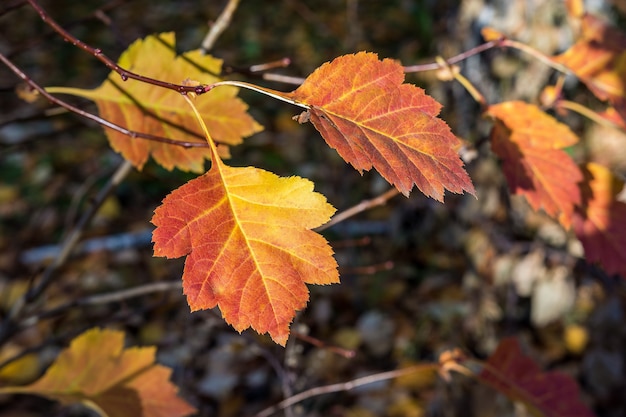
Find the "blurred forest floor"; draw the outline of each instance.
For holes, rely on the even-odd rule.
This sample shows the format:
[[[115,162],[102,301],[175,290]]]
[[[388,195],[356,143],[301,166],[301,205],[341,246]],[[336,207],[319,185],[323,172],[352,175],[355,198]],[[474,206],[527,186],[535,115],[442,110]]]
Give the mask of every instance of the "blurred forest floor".
[[[432,72],[406,75],[444,105],[442,116],[457,135],[469,143],[474,158],[467,166],[479,196],[447,195],[445,205],[426,198],[417,191],[408,198],[394,197],[387,205],[365,212],[325,232],[336,252],[343,283],[328,287],[311,287],[311,300],[291,329],[357,353],[350,359],[292,337],[286,350],[249,331],[240,336],[211,311],[191,313],[179,288],[119,302],[73,308],[30,327],[0,348],[0,361],[27,349],[33,349],[15,368],[0,370],[0,378],[8,383],[26,383],[40,374],[74,335],[95,325],[123,329],[129,334],[128,344],[157,345],[159,362],[174,368],[173,380],[202,416],[249,416],[281,400],[287,394],[435,359],[443,350],[457,346],[480,358],[488,357],[503,336],[518,335],[541,366],[571,374],[581,383],[584,397],[600,417],[626,416],[626,287],[620,278],[606,276],[579,260],[583,251],[575,238],[542,213],[534,213],[522,199],[510,198],[501,171],[486,142],[491,123],[480,118],[480,108],[459,84],[439,82]],[[250,78],[236,69],[288,57],[293,64],[276,72],[302,77],[338,55],[364,50],[400,60],[405,65],[433,62],[436,56],[450,57],[482,43],[479,30],[488,25],[549,54],[561,53],[575,41],[562,1],[401,0],[384,2],[349,0],[258,2],[242,0],[229,27],[211,52],[235,71],[229,76],[288,91],[292,86]],[[122,160],[110,149],[101,128],[40,101],[29,105],[16,96],[20,82],[6,67],[0,67],[0,316],[4,316],[50,254],[36,249],[58,244]],[[153,259],[150,238],[152,211],[169,192],[195,175],[166,171],[151,162],[140,172],[134,172],[115,190],[86,230],[84,239],[108,239],[114,245],[108,250],[85,249],[62,267],[38,308],[48,309],[69,301],[151,283],[181,280],[183,260]],[[299,110],[253,93],[240,92],[264,130],[233,150],[232,166],[253,165],[279,174],[306,176],[341,211],[384,192],[390,186],[373,171],[360,176],[327,146],[313,128],[290,120]],[[115,58],[136,39],[158,32],[175,31],[180,52],[197,48],[226,1],[100,0],[49,0],[40,3],[73,35]],[[503,397],[462,376],[447,384],[431,376],[401,379],[309,399],[290,411],[296,416],[526,416]],[[109,72],[97,59],[60,39],[27,4],[4,0],[0,6],[0,49],[41,85],[95,88]],[[512,51],[493,50],[460,63],[464,75],[493,103],[516,99],[536,102],[541,89],[555,78],[552,69]],[[84,416],[86,411],[25,397],[0,398],[2,416]],[[607,133],[589,152],[610,155],[613,168],[626,172],[625,137]],[[624,2],[595,1],[593,12],[626,28]],[[567,123],[582,137],[595,128],[580,117],[568,116]],[[567,90],[585,100],[585,90],[571,82]],[[69,99],[86,111],[97,111],[91,102]]]

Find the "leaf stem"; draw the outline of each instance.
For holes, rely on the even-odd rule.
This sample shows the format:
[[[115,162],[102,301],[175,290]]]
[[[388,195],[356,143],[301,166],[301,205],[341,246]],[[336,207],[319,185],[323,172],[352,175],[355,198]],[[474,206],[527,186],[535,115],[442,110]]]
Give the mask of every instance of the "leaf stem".
[[[579,114],[597,123],[602,126],[607,127],[624,130],[622,127],[608,119],[607,119],[585,106],[576,102],[571,101],[567,100],[559,100],[555,103],[554,107],[558,109],[565,109],[570,110]]]
[[[542,53],[536,49],[530,46],[520,42],[514,40],[506,39],[502,39],[500,42],[500,46],[504,47],[508,47],[512,48],[517,49],[530,55],[541,62],[547,65],[560,72],[567,74],[573,74],[571,70],[565,66],[555,61],[548,56]]]
[[[240,81],[228,80],[217,82],[206,86],[206,91],[209,91],[215,87],[227,85],[234,86],[258,92],[279,100],[308,110],[311,107],[288,97],[288,93],[278,91],[262,87],[252,84]]]

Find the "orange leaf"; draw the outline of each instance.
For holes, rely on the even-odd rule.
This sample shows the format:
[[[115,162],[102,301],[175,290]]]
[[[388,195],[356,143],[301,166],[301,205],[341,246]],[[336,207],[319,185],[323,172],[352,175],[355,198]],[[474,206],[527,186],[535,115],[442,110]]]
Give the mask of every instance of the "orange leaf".
[[[124,349],[124,333],[119,331],[105,330],[94,328],[75,338],[67,349],[63,350],[44,375],[37,381],[27,386],[19,387],[2,387],[0,393],[26,393],[44,396],[65,404],[80,402],[107,417],[175,417],[189,415],[197,410],[176,395],[178,389],[168,381],[172,370],[163,366],[155,364],[155,347]]]
[[[484,40],[487,41],[494,41],[498,40],[506,38],[504,37],[506,36],[502,33],[493,28],[489,27],[485,27],[481,29],[481,34]]]
[[[626,118],[626,34],[608,25],[598,18],[590,15],[585,15],[582,20],[582,31],[581,38],[563,54],[553,58],[555,62],[561,63],[572,70],[588,87],[599,99],[609,101],[624,118]]]
[[[626,275],[626,204],[616,199],[617,194],[623,189],[624,183],[615,177],[606,167],[593,163],[588,163],[584,171],[586,180],[583,193],[584,204],[573,216],[573,226],[575,233],[581,242],[585,250],[585,256],[588,261],[601,263],[608,273]]]
[[[474,194],[474,188],[456,151],[460,141],[451,133],[446,123],[437,117],[441,106],[421,89],[413,85],[403,83],[404,77],[403,66],[389,59],[380,61],[375,54],[361,52],[356,54],[343,56],[324,64],[308,77],[298,89],[285,96],[308,106],[310,119],[329,145],[360,172],[374,168],[400,191],[407,196],[415,184],[426,195],[443,202],[444,189],[457,193],[465,191]]]
[[[617,127],[621,129],[626,130],[626,115],[622,116],[612,107],[608,107],[604,112],[598,113],[600,117],[605,119],[612,123]]]
[[[543,372],[532,359],[522,353],[517,339],[512,338],[502,340],[495,352],[491,355],[478,376],[479,380],[488,384],[511,399],[521,402],[528,406],[533,414],[548,417],[593,417],[593,413],[579,400],[580,394],[576,382],[569,376],[556,372]]]
[[[566,228],[570,227],[574,206],[581,202],[581,196],[578,184],[583,178],[579,168],[561,148],[573,145],[578,141],[577,136],[565,125],[560,123],[537,107],[523,102],[507,102],[489,107],[487,114],[497,119],[491,134],[491,143],[493,151],[503,160],[503,170],[512,193],[524,196],[535,211],[543,208],[547,214],[556,218]]]
[[[219,306],[224,318],[238,331],[251,327],[260,333],[269,333],[276,343],[284,345],[289,335],[289,325],[298,310],[303,308],[309,299],[306,284],[331,284],[339,281],[336,263],[331,248],[322,236],[310,230],[326,222],[335,211],[322,195],[312,191],[314,183],[298,177],[281,178],[269,172],[252,167],[236,168],[226,166],[215,155],[210,171],[180,187],[165,198],[161,206],[156,209],[152,221],[157,227],[153,234],[155,256],[179,257],[187,254],[183,276],[183,287],[192,311]]]
[[[117,72],[112,72],[101,86],[93,90],[72,89],[52,87],[47,91],[72,94],[94,100],[98,107],[101,117],[132,130],[169,138],[183,142],[207,143],[192,112],[180,93],[131,79],[123,82]],[[199,50],[189,52],[177,57],[175,53],[175,38],[173,33],[165,33],[136,41],[120,57],[118,65],[148,77],[179,84],[189,79],[206,84],[218,82],[219,78],[213,75],[221,72],[221,61],[210,56],[203,55]],[[213,138],[217,141],[227,145],[237,145],[245,138],[263,129],[246,113],[247,105],[237,97],[238,87],[224,86],[197,97],[196,104]],[[204,160],[210,158],[210,148],[189,148],[138,138],[133,138],[109,129],[104,129],[113,149],[120,153],[136,167],[141,170],[150,155],[167,170],[177,168],[185,171],[204,172]],[[202,71],[199,66],[207,69]]]

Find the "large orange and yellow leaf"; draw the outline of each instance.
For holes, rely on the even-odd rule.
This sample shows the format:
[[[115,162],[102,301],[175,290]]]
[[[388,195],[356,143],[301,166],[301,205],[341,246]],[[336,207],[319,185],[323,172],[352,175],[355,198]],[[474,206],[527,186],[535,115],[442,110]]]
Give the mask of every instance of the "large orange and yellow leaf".
[[[96,102],[101,117],[132,130],[185,142],[207,143],[192,112],[180,93],[131,79],[124,82],[116,72],[112,72],[100,87],[93,90],[50,88],[52,92],[64,92],[87,98]],[[120,57],[118,65],[136,73],[163,81],[180,84],[187,80],[208,84],[220,81],[214,74],[221,72],[221,61],[198,51],[189,52],[176,57],[174,33],[164,33],[135,41]],[[247,105],[237,97],[238,88],[230,86],[224,86],[197,97],[196,104],[213,138],[226,146],[240,144],[244,138],[262,129],[247,112]],[[209,147],[202,148],[198,147],[188,148],[140,138],[133,138],[110,129],[105,130],[111,146],[138,169],[142,168],[150,155],[161,165],[169,170],[176,168],[186,171],[204,172],[204,160],[210,158]]]
[[[501,341],[495,352],[491,355],[478,376],[479,380],[488,384],[501,393],[514,400],[524,403],[533,415],[547,417],[594,417],[593,413],[580,399],[580,392],[577,384],[570,376],[556,372],[543,372],[533,360],[522,352],[517,339],[513,338],[508,338]]]
[[[557,62],[562,64],[571,69],[588,87],[599,99],[609,101],[622,116],[622,118],[626,118],[626,34],[610,26],[600,19],[591,15],[585,15],[582,19],[582,30],[580,39],[563,54],[553,58]]]
[[[445,189],[457,193],[468,192],[474,194],[474,188],[457,153],[460,143],[443,120],[437,117],[441,106],[421,89],[411,84],[404,84],[404,71],[401,65],[390,59],[379,60],[375,54],[362,52],[356,54],[343,56],[324,64],[308,77],[302,85],[286,96],[309,107],[308,116],[327,143],[360,172],[374,168],[400,191],[407,196],[415,184],[426,195],[442,201]]]
[[[75,338],[67,349],[63,350],[44,375],[34,383],[21,387],[0,387],[0,393],[25,393],[43,396],[60,402],[64,404],[81,403],[97,411],[105,417],[170,417],[186,416],[195,412],[194,408],[177,396],[177,388],[169,382],[171,370],[155,363],[155,347],[149,347],[124,349],[124,333],[119,331],[105,330],[94,328]]]
[[[502,159],[503,170],[512,194],[523,195],[535,210],[543,209],[549,215],[557,219],[565,228],[569,228],[574,207],[581,203],[581,194],[578,184],[583,178],[578,167],[571,158],[562,148],[574,145],[578,140],[577,136],[566,126],[533,105],[522,102],[507,102],[490,106],[486,113],[496,119],[491,136],[492,150]]]
[[[251,327],[260,333],[268,333],[278,343],[284,346],[289,334],[289,326],[297,310],[302,309],[308,301],[308,290],[305,284],[331,284],[339,281],[336,263],[331,248],[322,236],[310,230],[328,221],[334,210],[321,194],[313,192],[313,182],[297,177],[283,178],[254,167],[236,168],[226,166],[215,156],[210,171],[180,187],[165,198],[161,206],[156,209],[152,222],[157,226],[153,234],[155,256],[178,257],[187,255],[183,276],[183,288],[192,311],[219,306],[224,318],[238,331]]]
[[[591,262],[599,262],[608,273],[615,274],[620,274],[626,277],[626,203],[617,200],[617,194],[624,188],[624,183],[613,175],[607,168],[595,163],[589,163],[585,168],[585,182],[583,188],[583,205],[574,213],[573,224],[574,232],[581,242],[585,251],[585,258]]]

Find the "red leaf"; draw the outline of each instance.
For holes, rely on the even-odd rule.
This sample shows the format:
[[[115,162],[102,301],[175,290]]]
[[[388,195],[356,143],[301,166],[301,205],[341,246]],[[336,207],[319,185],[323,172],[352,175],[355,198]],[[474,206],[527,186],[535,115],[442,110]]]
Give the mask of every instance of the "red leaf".
[[[483,369],[478,375],[479,379],[510,398],[525,404],[535,413],[547,417],[593,417],[591,410],[580,401],[580,394],[576,382],[569,376],[556,372],[543,372],[533,360],[522,353],[517,339],[512,338],[502,340],[495,352],[490,356]]]
[[[582,20],[582,31],[581,38],[569,49],[561,55],[553,58],[557,62],[569,67],[588,87],[599,99],[609,101],[622,116],[626,119],[626,34],[608,25],[599,18],[589,15],[585,15]]]
[[[588,261],[601,263],[606,271],[612,274],[623,274],[626,278],[626,203],[617,200],[617,194],[623,189],[624,183],[616,178],[607,168],[591,162],[585,167],[584,205],[574,214],[573,227],[585,250],[585,256]]]
[[[460,142],[451,132],[446,123],[437,117],[441,106],[421,89],[411,84],[403,84],[404,77],[403,66],[389,59],[380,61],[375,54],[362,52],[356,54],[343,56],[324,64],[308,77],[298,89],[286,96],[310,107],[309,112],[310,119],[329,145],[360,172],[374,168],[400,191],[407,196],[415,184],[426,195],[443,202],[444,189],[457,193],[465,191],[474,194],[474,188],[457,153]]]
[[[560,149],[574,144],[579,140],[566,125],[560,123],[537,107],[523,102],[506,102],[496,105],[490,106],[487,113],[497,119],[491,134],[492,149],[503,161],[503,170],[512,193],[525,196],[530,205],[536,210],[543,208],[547,214],[558,219],[565,228],[569,228],[574,207],[582,201],[578,182],[582,181],[582,175],[578,167],[568,155]]]

